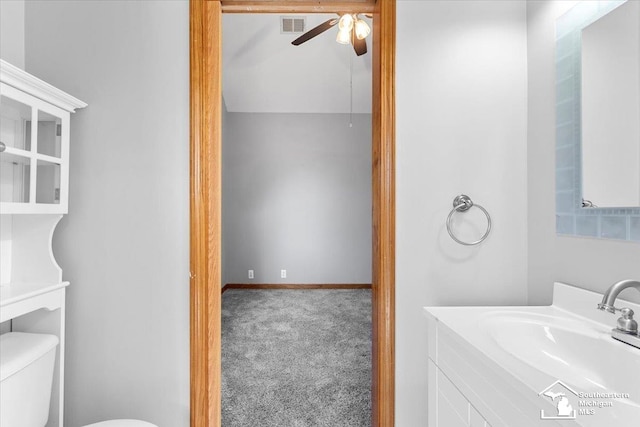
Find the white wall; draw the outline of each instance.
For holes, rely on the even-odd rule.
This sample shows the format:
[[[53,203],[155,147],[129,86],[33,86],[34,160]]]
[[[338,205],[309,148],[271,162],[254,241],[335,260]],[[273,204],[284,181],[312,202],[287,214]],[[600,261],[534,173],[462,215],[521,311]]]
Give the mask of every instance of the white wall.
[[[281,33],[280,14],[228,13],[222,15],[223,37],[222,45],[223,75],[223,91],[229,112],[258,113],[347,113],[351,111],[365,114],[371,112],[372,84],[372,55],[355,56],[352,45],[342,45],[335,42],[337,27],[299,46],[290,44],[301,34]],[[314,14],[303,14],[307,31],[337,16],[334,14]],[[365,41],[372,52],[372,35]],[[361,16],[367,23],[372,24],[369,18]]]
[[[528,226],[529,241],[528,298],[530,304],[547,304],[551,302],[553,281],[562,281],[601,293],[616,281],[627,278],[640,278],[640,244],[629,242],[556,236],[555,225],[555,50],[555,19],[575,5],[575,1],[546,1],[527,1],[528,45],[528,83],[529,87],[528,110],[528,210],[530,220]],[[630,299],[640,300],[632,291],[626,291],[624,296]]]
[[[0,3],[0,58],[20,68],[24,69],[25,63],[25,0],[2,0]]]
[[[189,422],[189,340],[188,219],[189,189],[188,158],[189,88],[188,1],[29,1],[26,5],[26,70],[90,104],[72,117],[69,215],[63,219],[54,237],[54,251],[67,279],[71,282],[67,297],[66,425],[78,426],[110,418],[140,418],[161,426],[187,426]]]
[[[399,1],[397,5],[397,160],[396,327],[396,426],[426,426],[427,356],[423,306],[442,305],[526,304],[527,259],[526,22],[524,1]],[[460,246],[448,236],[445,224],[454,196],[464,192],[490,212],[495,226],[486,242],[474,247]],[[456,217],[463,223],[475,223],[477,237],[483,232],[486,222],[477,209]]]
[[[220,284],[221,288],[227,283],[231,283],[228,279],[228,270],[225,266],[227,263],[227,251],[224,250],[229,245],[228,238],[229,233],[225,233],[224,222],[222,228],[221,244],[222,244],[221,256],[222,268],[221,275],[222,279]],[[221,131],[223,146],[223,156],[225,155],[224,142],[227,140],[229,112],[226,106],[226,102],[223,93],[222,100],[222,114],[221,123],[222,127]],[[225,197],[226,192],[224,189],[225,181],[224,178],[222,182],[223,188],[223,192],[222,197]],[[224,221],[224,211],[225,207],[223,202],[222,208],[223,212],[223,217],[222,221]],[[224,175],[224,157],[222,167]]]
[[[7,61],[16,66],[24,69],[24,57],[25,53],[24,44],[24,13],[25,7],[24,0],[17,0],[13,1],[0,1],[0,58]],[[11,275],[12,216],[3,214],[0,220],[0,260],[0,283],[4,284],[9,282]],[[1,192],[5,197],[13,192],[13,174],[11,170],[6,168],[1,171],[3,188]],[[9,331],[8,322],[0,325],[0,331],[5,332]]]
[[[353,114],[353,126],[349,127],[349,114],[330,114],[226,113],[224,122],[223,165],[223,273],[226,283],[371,283],[371,114]],[[254,269],[255,279],[247,280],[247,269]],[[287,269],[287,279],[280,279],[280,269]]]

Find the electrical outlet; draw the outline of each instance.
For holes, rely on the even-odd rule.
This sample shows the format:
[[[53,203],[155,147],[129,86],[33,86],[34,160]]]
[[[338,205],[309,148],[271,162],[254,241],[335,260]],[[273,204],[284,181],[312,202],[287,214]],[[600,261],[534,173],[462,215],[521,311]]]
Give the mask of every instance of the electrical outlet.
[[[281,278],[285,279],[287,277],[287,273],[286,269],[282,269],[281,272]]]
[[[254,279],[254,270],[250,269],[249,271],[248,269],[248,279]]]

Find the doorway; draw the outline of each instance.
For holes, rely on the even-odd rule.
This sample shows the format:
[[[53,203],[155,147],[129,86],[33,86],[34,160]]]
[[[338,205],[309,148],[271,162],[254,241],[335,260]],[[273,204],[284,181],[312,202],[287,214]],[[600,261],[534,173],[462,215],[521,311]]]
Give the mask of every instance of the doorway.
[[[190,240],[191,395],[191,427],[219,427],[221,420],[220,380],[221,318],[221,145],[221,102],[222,96],[221,73],[222,13],[244,12],[257,13],[325,13],[356,12],[373,14],[374,35],[373,50],[372,179],[373,212],[372,261],[372,426],[392,427],[394,423],[394,364],[395,194],[395,102],[394,98],[395,50],[395,0],[306,2],[302,1],[220,1],[192,0],[190,4],[191,141],[190,148]]]
[[[336,14],[257,14],[223,13],[222,226],[222,426],[330,426],[371,427],[371,206],[371,53],[357,56],[353,45],[336,43],[337,25],[298,47],[292,41],[336,20]],[[371,22],[367,16],[358,15],[364,26]],[[363,40],[371,50],[371,36]]]

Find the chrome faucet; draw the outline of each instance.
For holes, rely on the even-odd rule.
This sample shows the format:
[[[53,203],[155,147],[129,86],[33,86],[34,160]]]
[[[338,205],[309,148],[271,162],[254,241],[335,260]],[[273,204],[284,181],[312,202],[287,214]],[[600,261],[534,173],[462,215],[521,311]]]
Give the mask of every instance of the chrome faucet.
[[[598,309],[612,313],[620,311],[622,315],[617,321],[617,327],[612,330],[612,337],[628,344],[640,348],[640,336],[638,330],[638,323],[633,319],[634,311],[629,308],[625,308],[619,309],[614,306],[615,301],[620,292],[628,288],[635,288],[640,292],[640,281],[630,280],[623,280],[614,284],[607,290],[603,296],[602,302],[598,305]]]

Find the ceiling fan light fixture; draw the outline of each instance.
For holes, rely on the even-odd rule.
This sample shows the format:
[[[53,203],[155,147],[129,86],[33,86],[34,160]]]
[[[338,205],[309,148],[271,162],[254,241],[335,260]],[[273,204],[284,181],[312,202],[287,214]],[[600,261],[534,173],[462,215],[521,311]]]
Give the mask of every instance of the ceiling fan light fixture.
[[[337,34],[336,41],[341,44],[350,44],[351,42],[351,32],[350,30],[346,30],[340,29]]]
[[[369,35],[371,30],[370,29],[369,25],[363,20],[361,19],[357,19],[359,20],[356,20],[354,25],[355,27],[355,31],[356,37],[360,40],[364,39]]]
[[[341,15],[338,25],[339,30],[344,31],[350,31],[353,27],[355,19],[353,15],[349,14]]]

